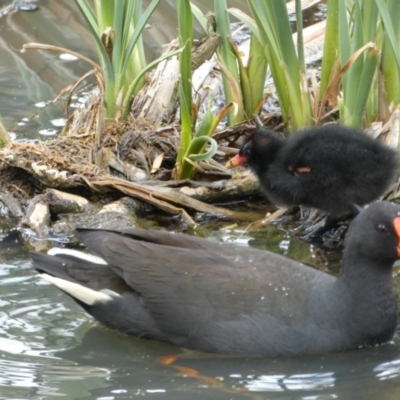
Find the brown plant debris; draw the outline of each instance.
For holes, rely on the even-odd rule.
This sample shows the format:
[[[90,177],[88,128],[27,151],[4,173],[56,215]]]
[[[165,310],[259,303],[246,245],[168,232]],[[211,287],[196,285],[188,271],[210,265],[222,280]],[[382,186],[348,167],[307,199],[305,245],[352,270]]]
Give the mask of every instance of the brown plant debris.
[[[144,169],[147,176],[155,159],[164,153],[163,162],[172,163],[175,156],[174,130],[164,135],[162,130],[157,132],[146,127],[139,133],[136,129],[128,130],[126,126],[116,123],[111,123],[103,132],[101,146],[97,145],[96,132],[82,133],[87,131],[85,125],[75,134],[36,144],[26,143],[13,143],[0,150],[0,162],[10,167],[22,169],[46,187],[71,190],[81,187],[86,187],[95,192],[102,193],[113,190],[141,200],[169,213],[178,214],[190,225],[196,225],[186,210],[191,210],[216,216],[247,220],[251,218],[248,214],[235,212],[208,204],[187,195],[174,188],[153,186],[125,180],[112,175],[109,166],[111,161],[120,160],[123,166],[135,162]],[[161,167],[152,179],[156,180],[166,169]],[[97,161],[99,153],[103,158],[103,165]]]

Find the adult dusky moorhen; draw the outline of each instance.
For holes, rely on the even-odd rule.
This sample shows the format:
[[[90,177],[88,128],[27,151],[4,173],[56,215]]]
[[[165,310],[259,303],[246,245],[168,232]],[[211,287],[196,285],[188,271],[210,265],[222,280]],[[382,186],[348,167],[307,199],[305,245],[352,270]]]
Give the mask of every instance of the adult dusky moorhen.
[[[261,190],[273,204],[289,207],[299,205],[315,208],[331,214],[332,218],[339,217],[352,210],[353,204],[362,206],[378,199],[390,186],[395,181],[399,164],[397,152],[379,141],[372,138],[360,130],[337,124],[327,124],[323,126],[311,127],[298,132],[286,140],[281,135],[262,128],[255,131],[242,146],[238,155],[229,160],[226,167],[246,165],[258,176]]]
[[[118,231],[77,228],[75,234],[87,247],[97,253],[96,257],[69,249],[51,249],[48,254],[32,253],[35,269],[47,280],[68,294],[91,315],[106,326],[133,335],[169,342],[179,346],[209,352],[263,356],[334,352],[381,344],[391,340],[395,332],[397,311],[392,286],[392,265],[400,256],[400,206],[387,202],[376,202],[361,212],[352,222],[346,237],[342,268],[338,278],[270,252],[228,244],[222,244],[199,238],[159,231],[132,229]]]

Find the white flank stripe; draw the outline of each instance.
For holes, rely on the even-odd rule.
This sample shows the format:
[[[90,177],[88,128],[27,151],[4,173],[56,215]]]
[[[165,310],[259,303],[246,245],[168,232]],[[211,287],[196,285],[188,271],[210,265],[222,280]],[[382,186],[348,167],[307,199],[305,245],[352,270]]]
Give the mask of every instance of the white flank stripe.
[[[53,248],[49,250],[47,254],[52,256],[60,254],[68,255],[87,261],[98,264],[107,265],[108,265],[106,261],[100,257],[84,253],[80,251],[71,249],[55,248]]]
[[[113,297],[109,294],[107,294],[102,291],[96,291],[78,284],[59,278],[46,274],[39,274],[43,279],[51,283],[70,295],[75,298],[88,305],[93,305],[96,303],[106,303],[113,300]],[[108,290],[107,290],[108,293],[114,293]],[[115,293],[117,296],[119,295]]]

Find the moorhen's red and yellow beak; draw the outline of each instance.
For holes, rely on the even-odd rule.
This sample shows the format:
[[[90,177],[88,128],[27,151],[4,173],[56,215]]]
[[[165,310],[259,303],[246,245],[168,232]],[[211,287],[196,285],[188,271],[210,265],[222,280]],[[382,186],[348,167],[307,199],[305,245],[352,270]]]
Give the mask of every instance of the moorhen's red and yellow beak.
[[[245,156],[238,154],[232,158],[226,163],[225,167],[229,169],[247,165],[247,159]]]
[[[397,251],[399,259],[400,257],[400,217],[396,217],[393,222],[394,226],[394,228],[398,237],[399,241],[397,247]]]

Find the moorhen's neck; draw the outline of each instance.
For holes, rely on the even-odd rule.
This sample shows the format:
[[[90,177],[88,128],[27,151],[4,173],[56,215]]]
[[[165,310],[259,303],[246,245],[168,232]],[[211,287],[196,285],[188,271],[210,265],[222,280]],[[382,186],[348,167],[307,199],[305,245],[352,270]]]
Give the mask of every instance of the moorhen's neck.
[[[390,336],[394,327],[394,322],[397,314],[396,305],[393,289],[393,284],[392,273],[394,261],[387,258],[378,259],[378,258],[373,259],[361,254],[353,249],[353,251],[345,250],[343,256],[343,264],[339,275],[335,284],[338,296],[351,316],[351,320],[358,321],[360,327],[369,320],[371,325],[375,324],[379,325],[379,332],[375,335],[383,341],[382,336]]]
[[[342,268],[335,285],[337,299],[344,323],[353,333],[359,346],[367,347],[388,342],[392,339],[397,325],[397,308],[393,289],[392,268],[394,261],[389,259],[370,259],[365,255],[361,255],[352,249],[354,251],[344,251]]]
[[[381,257],[371,258],[371,253],[363,255],[362,251],[356,251],[350,246],[347,245],[343,253],[342,266],[337,280],[352,285],[356,285],[360,287],[375,286],[375,282],[387,282],[387,290],[392,290],[392,270],[395,260]]]

